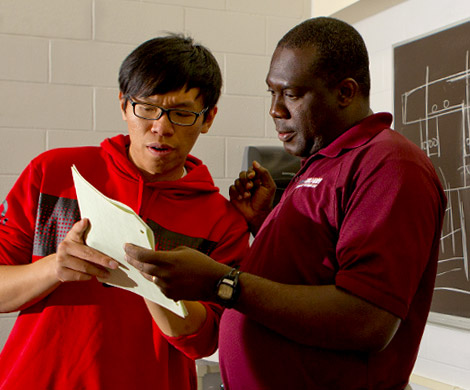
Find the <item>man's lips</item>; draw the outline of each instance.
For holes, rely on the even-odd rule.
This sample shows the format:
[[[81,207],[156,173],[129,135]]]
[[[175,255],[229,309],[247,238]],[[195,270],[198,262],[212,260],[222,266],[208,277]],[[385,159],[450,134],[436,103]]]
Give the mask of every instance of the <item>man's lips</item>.
[[[171,152],[174,148],[168,145],[155,144],[146,145],[148,146],[146,147],[154,154],[165,154]]]
[[[279,131],[278,134],[278,138],[283,142],[288,142],[295,136],[295,132],[289,131]]]

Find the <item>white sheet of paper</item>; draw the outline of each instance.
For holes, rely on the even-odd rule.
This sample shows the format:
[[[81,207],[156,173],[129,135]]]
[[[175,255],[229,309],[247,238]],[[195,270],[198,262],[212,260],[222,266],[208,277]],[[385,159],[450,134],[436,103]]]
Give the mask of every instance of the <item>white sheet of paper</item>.
[[[147,279],[134,267],[125,260],[125,253],[123,247],[124,243],[131,243],[149,249],[154,249],[154,234],[150,227],[128,206],[105,196],[82,177],[73,164],[72,171],[81,217],[89,219],[91,227],[86,236],[87,245],[102,252],[118,261],[120,265],[117,270],[110,270],[111,277],[99,281],[107,284],[122,288],[142,296],[166,308],[183,317],[187,316],[187,310],[182,302],[176,302],[166,297],[155,284]]]

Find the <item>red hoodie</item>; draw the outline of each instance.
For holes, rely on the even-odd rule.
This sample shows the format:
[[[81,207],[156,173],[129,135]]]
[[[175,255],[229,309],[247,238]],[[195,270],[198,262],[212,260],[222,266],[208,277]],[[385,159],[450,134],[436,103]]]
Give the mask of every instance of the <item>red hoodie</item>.
[[[153,321],[141,297],[125,290],[104,285],[95,279],[87,282],[64,283],[44,299],[21,312],[0,357],[0,389],[87,389],[140,389],[197,389],[194,359],[209,355],[217,348],[218,325],[222,309],[218,305],[204,303],[208,313],[204,327],[196,334],[172,339],[163,335]],[[100,147],[65,148],[48,151],[35,158],[24,171],[0,208],[0,264],[27,264],[55,252],[58,245],[80,216],[70,168],[74,163],[84,178],[107,196],[127,204],[144,219],[154,231],[157,249],[168,250],[180,245],[185,245],[202,251],[218,261],[232,264],[240,261],[248,246],[247,226],[242,217],[218,191],[205,165],[195,157],[189,156],[185,165],[188,174],[177,181],[145,182],[139,171],[127,158],[128,136],[120,135],[102,142]]]

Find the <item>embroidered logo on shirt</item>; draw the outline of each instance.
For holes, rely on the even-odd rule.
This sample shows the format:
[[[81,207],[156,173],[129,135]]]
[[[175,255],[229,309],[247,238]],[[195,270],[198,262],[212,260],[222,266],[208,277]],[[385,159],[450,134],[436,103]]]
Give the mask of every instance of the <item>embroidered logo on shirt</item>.
[[[323,179],[324,178],[313,177],[312,178],[308,178],[299,182],[296,187],[297,188],[304,187],[315,188],[320,184]]]

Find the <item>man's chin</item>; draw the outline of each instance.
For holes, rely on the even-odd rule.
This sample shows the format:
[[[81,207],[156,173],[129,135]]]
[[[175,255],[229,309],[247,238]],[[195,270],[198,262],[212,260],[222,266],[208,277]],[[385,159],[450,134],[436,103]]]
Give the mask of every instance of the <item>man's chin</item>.
[[[302,155],[302,151],[295,143],[291,143],[287,142],[285,143],[283,143],[284,149],[286,152],[294,156],[300,157],[304,157]]]

